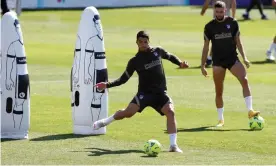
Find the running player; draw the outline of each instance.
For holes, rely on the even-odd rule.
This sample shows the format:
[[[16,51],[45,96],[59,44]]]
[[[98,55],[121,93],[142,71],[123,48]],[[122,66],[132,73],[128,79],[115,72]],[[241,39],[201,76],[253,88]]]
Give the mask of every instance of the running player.
[[[170,145],[169,152],[178,152],[182,153],[182,150],[178,147],[177,142],[177,133],[176,122],[173,103],[167,92],[166,79],[162,63],[162,59],[166,59],[177,65],[181,68],[185,68],[189,67],[186,61],[182,62],[179,58],[160,47],[151,47],[149,44],[149,35],[145,31],[141,31],[137,33],[136,42],[138,46],[138,53],[132,58],[129,61],[125,71],[120,78],[112,82],[102,82],[97,84],[96,87],[100,90],[104,90],[104,89],[122,85],[128,81],[135,71],[138,73],[139,79],[139,83],[138,92],[132,100],[126,109],[120,110],[113,115],[105,119],[100,120],[95,122],[93,125],[96,130],[100,128],[108,125],[115,120],[120,120],[126,118],[130,118],[138,112],[142,112],[148,105],[153,108],[162,116],[166,115],[167,121],[167,129],[169,134],[170,140]]]
[[[240,53],[247,68],[249,69],[250,63],[246,56],[244,52],[243,46],[240,39],[240,35],[239,26],[237,21],[231,17],[225,16],[226,8],[225,3],[221,1],[217,1],[215,5],[215,12],[216,18],[211,21],[205,25],[204,34],[204,38],[205,40],[202,55],[201,68],[203,76],[207,76],[207,71],[205,67],[206,59],[208,54],[210,41],[212,41],[213,49],[213,77],[215,86],[216,94],[216,104],[218,115],[219,123],[218,121],[217,127],[220,127],[224,125],[224,119],[223,114],[224,110],[223,105],[223,84],[227,68],[239,81],[243,89],[243,94],[248,112],[248,118],[250,118],[259,115],[260,112],[253,110],[251,92],[249,86],[246,72],[245,68],[240,61],[236,50],[237,46]]]
[[[222,0],[226,5],[226,15],[229,16],[230,16],[230,8],[232,11],[232,17],[235,18],[236,8],[236,0]],[[203,16],[208,8],[208,4],[209,6],[210,2],[212,2],[212,6],[214,6],[214,4],[219,0],[205,0],[205,2],[203,6],[201,11],[201,15]],[[210,55],[207,57],[206,66],[206,67],[210,67],[212,63],[212,51],[210,51]],[[213,17],[215,18],[215,13],[214,11]]]

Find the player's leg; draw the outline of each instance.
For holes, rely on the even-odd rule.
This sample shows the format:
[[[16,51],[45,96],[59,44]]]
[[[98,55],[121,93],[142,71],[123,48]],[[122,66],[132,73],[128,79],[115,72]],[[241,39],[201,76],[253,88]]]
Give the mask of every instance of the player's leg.
[[[250,4],[246,10],[246,11],[247,12],[242,15],[244,19],[250,19],[249,14],[249,13],[253,8],[256,4],[256,0],[251,0]]]
[[[116,113],[109,117],[104,119],[99,120],[95,122],[94,121],[93,127],[95,130],[100,129],[100,128],[108,125],[114,121],[117,120],[121,120],[125,118],[130,118],[138,112],[140,107],[136,104],[132,103],[130,103],[126,109],[123,109],[116,112]]]
[[[243,90],[243,94],[245,101],[246,106],[248,110],[248,117],[250,118],[255,116],[259,114],[261,112],[257,111],[254,111],[253,109],[252,102],[252,98],[250,89],[247,77],[247,74],[245,68],[241,62],[237,61],[236,61],[230,69],[231,73],[238,79],[241,85]]]
[[[263,5],[261,0],[256,0],[256,4],[258,8],[261,15],[261,19],[266,20],[267,18],[267,17],[263,12]]]
[[[137,94],[132,100],[126,109],[120,110],[118,111],[113,115],[107,118],[94,122],[93,126],[95,130],[99,129],[100,128],[108,125],[112,122],[116,120],[121,120],[125,118],[130,118],[138,112],[142,112],[144,108],[149,104],[146,103],[150,102],[151,99],[150,96],[142,94],[143,93],[137,93]]]
[[[267,53],[267,60],[270,61],[275,61],[276,54],[276,34],[274,38],[274,39],[271,45],[270,46],[269,50],[268,48],[266,55]],[[274,50],[274,54],[275,56],[273,56],[273,52]]]
[[[175,116],[174,106],[172,101],[170,97],[165,93],[155,97],[155,101],[153,106],[157,112],[158,111],[163,117],[165,114],[166,118],[167,130],[169,135],[170,143],[169,153],[170,152],[178,152],[182,153],[182,150],[178,147],[177,142],[177,124]]]
[[[223,87],[226,71],[226,69],[220,66],[213,66],[213,78],[215,86],[215,90],[216,94],[215,100],[218,114],[218,118],[219,122],[218,121],[217,127],[222,127],[224,124],[224,118],[223,114],[224,110],[223,95]]]

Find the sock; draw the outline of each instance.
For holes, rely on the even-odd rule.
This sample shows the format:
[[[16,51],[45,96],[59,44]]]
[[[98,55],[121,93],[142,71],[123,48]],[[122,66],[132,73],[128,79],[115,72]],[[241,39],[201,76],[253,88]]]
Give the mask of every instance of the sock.
[[[272,52],[274,48],[275,52],[276,50],[276,43],[272,43],[268,51]]]
[[[212,60],[212,57],[209,55],[208,54],[207,60]]]
[[[107,125],[108,125],[115,120],[113,116],[115,115],[113,115],[103,120],[104,124]]]
[[[223,111],[224,113],[224,108],[217,108],[218,116],[219,121],[220,120],[224,120]]]
[[[247,106],[248,111],[253,110],[252,101],[252,96],[249,96],[245,97],[246,108]]]
[[[176,145],[178,144],[176,142],[177,138],[177,134],[175,133],[171,134],[169,134],[170,140],[170,144],[171,146]]]

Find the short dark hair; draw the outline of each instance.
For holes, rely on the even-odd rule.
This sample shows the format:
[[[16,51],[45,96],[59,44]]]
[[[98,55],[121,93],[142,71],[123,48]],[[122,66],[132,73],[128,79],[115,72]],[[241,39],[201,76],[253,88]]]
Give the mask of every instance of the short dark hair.
[[[136,37],[138,41],[138,38],[142,37],[143,38],[147,38],[149,41],[149,36],[147,32],[143,30],[138,32]]]
[[[226,8],[226,4],[222,1],[217,1],[214,6],[216,8]]]

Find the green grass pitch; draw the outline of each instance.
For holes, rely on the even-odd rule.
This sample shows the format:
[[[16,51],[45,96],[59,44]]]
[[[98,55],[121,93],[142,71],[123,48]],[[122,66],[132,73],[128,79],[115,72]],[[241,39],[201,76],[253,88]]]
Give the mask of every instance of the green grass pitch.
[[[253,21],[240,22],[241,37],[248,57],[253,63],[248,72],[249,81],[252,91],[254,108],[261,111],[261,115],[266,119],[266,127],[261,131],[249,131],[247,112],[239,83],[228,71],[225,83],[224,99],[225,103],[225,127],[221,129],[213,129],[209,126],[217,124],[217,114],[214,101],[214,88],[212,77],[208,78],[202,77],[199,67],[203,42],[203,26],[213,17],[210,8],[204,17],[200,16],[200,9],[187,7],[159,7],[157,8],[140,8],[130,9],[100,10],[104,31],[109,77],[113,79],[119,77],[124,70],[128,61],[136,52],[135,36],[138,30],[145,29],[149,31],[152,45],[160,45],[189,63],[192,68],[185,70],[177,70],[176,66],[165,60],[164,64],[168,85],[168,92],[175,104],[177,122],[178,126],[178,143],[184,152],[183,154],[168,153],[169,141],[168,136],[165,132],[166,128],[165,119],[150,108],[132,118],[116,122],[107,127],[107,134],[99,136],[73,136],[72,131],[72,122],[70,102],[70,69],[72,65],[75,40],[81,11],[53,11],[23,12],[20,18],[28,60],[28,65],[31,81],[31,116],[30,139],[13,141],[1,140],[1,158],[2,164],[94,164],[189,164],[276,164],[276,158],[276,64],[264,64],[265,54],[275,34],[275,14],[273,10],[265,10],[270,20],[262,21],[257,10],[252,13]],[[109,115],[126,106],[135,94],[137,87],[137,75],[135,74],[125,85],[109,90]],[[145,157],[142,150],[144,143],[149,139],[157,139],[163,146],[163,152],[156,158]],[[241,16],[243,10],[238,10],[237,17]],[[211,69],[208,70],[211,75]]]

